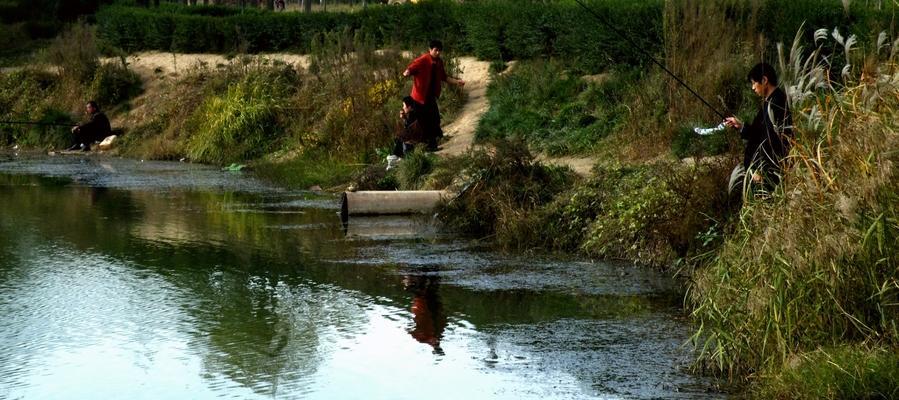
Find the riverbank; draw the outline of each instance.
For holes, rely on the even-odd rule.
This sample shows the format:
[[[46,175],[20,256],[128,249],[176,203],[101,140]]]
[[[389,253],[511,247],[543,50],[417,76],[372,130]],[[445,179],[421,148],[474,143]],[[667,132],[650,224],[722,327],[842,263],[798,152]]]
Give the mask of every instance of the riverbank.
[[[690,350],[682,346],[692,332],[680,306],[680,287],[665,274],[624,263],[589,261],[544,254],[506,254],[436,228],[427,217],[352,218],[347,225],[339,219],[337,196],[274,187],[245,172],[233,172],[198,164],[77,155],[61,157],[6,157],[0,152],[0,269],[4,279],[0,299],[2,356],[21,361],[0,363],[0,392],[11,397],[141,397],[151,385],[156,393],[172,398],[227,397],[258,399],[300,396],[307,399],[364,398],[417,399],[422,391],[408,391],[407,379],[419,382],[437,398],[556,399],[628,398],[722,399],[715,380],[689,374]]]

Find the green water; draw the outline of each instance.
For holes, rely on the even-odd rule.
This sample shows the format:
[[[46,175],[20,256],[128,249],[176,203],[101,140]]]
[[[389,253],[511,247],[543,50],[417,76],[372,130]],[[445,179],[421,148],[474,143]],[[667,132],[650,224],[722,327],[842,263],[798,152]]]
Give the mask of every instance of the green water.
[[[235,174],[193,165],[74,157],[26,158],[0,156],[0,399],[176,399],[231,398],[376,399],[681,398],[718,397],[711,384],[684,371],[690,357],[683,345],[690,333],[679,308],[680,295],[666,276],[625,265],[495,253],[441,231],[426,218],[354,218],[346,226],[338,220],[336,197],[280,190],[256,181],[250,174]]]

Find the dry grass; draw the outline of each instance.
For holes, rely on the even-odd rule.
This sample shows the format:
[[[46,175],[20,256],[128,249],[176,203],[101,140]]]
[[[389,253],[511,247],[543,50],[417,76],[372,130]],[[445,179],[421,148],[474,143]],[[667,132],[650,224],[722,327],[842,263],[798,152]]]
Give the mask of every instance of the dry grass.
[[[860,341],[896,346],[899,342],[899,246],[899,176],[895,173],[899,155],[899,138],[896,121],[899,116],[899,83],[894,56],[884,51],[872,76],[862,77],[850,71],[838,83],[827,79],[808,84],[819,76],[828,76],[830,65],[814,51],[809,55],[793,54],[797,68],[784,74],[791,92],[798,134],[781,189],[763,199],[751,199],[741,213],[738,231],[727,240],[710,267],[699,272],[691,289],[692,313],[701,326],[695,337],[702,352],[701,358],[707,366],[733,377],[766,369],[778,369],[796,355],[824,345]]]

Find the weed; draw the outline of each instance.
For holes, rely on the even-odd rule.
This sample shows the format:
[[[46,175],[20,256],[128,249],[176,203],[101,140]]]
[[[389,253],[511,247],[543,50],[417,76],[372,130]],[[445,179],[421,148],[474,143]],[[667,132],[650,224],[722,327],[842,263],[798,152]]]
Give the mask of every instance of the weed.
[[[522,142],[496,141],[494,154],[478,151],[465,157],[464,162],[452,165],[467,167],[458,173],[465,182],[461,195],[453,201],[442,207],[439,213],[442,220],[451,227],[468,234],[480,237],[497,236],[497,243],[504,247],[513,248],[532,245],[531,240],[538,229],[524,229],[522,218],[528,218],[529,213],[550,202],[556,193],[573,182],[573,174],[567,169],[542,165],[536,161]],[[523,241],[521,234],[528,235]]]
[[[82,23],[78,23],[73,25],[54,40],[46,50],[45,57],[47,62],[59,68],[61,79],[82,83],[89,82],[93,77],[95,72],[100,65],[99,59],[100,55],[95,38],[94,28]]]
[[[740,214],[740,223],[707,268],[700,269],[691,288],[693,315],[702,328],[695,335],[704,365],[730,377],[780,367],[799,354],[835,344],[868,341],[894,347],[899,339],[899,211],[895,206],[899,200],[899,177],[895,173],[899,144],[895,123],[899,88],[889,71],[894,71],[894,61],[887,59],[873,70],[879,73],[864,82],[850,74],[841,80],[851,84],[837,85],[826,79],[808,86],[817,77],[830,75],[831,64],[818,57],[817,50],[786,75],[785,84],[794,95],[792,105],[797,127],[796,138],[781,187],[765,199],[750,199]],[[845,397],[866,397],[860,392]]]
[[[426,178],[434,169],[437,158],[432,154],[426,152],[420,149],[407,154],[398,165],[396,173],[396,177],[399,189],[408,190],[416,190],[422,187]]]
[[[633,74],[612,75],[597,85],[570,74],[563,63],[558,61],[533,61],[519,64],[511,73],[499,77],[488,87],[488,95],[492,106],[480,123],[477,134],[479,140],[495,138],[523,139],[536,148],[552,154],[570,154],[590,151],[603,138],[618,127],[627,111],[622,102],[624,93],[632,89]]]
[[[894,349],[854,345],[844,345],[836,347],[824,348],[794,357],[780,370],[767,375],[763,383],[752,389],[753,396],[760,399],[845,399],[849,398],[870,399],[890,399],[899,397],[899,358]]]
[[[193,116],[197,129],[188,140],[186,147],[187,154],[192,160],[214,163],[223,163],[241,161],[263,154],[272,145],[280,130],[277,120],[277,113],[290,88],[276,78],[269,79],[263,74],[248,74],[243,80],[229,86],[224,95],[208,97]]]

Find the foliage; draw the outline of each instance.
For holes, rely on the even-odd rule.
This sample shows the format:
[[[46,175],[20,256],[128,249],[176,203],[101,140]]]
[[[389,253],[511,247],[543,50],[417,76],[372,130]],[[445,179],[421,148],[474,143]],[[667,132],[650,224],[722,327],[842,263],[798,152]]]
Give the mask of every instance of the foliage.
[[[167,6],[156,10],[120,6],[106,7],[98,13],[97,18],[102,37],[113,45],[131,51],[152,49],[156,50],[192,52],[236,52],[243,50],[254,52],[291,50],[305,53],[310,51],[312,38],[323,33],[342,29],[361,30],[370,34],[378,47],[391,44],[420,49],[431,38],[442,38],[449,49],[460,49],[488,59],[528,58],[544,55],[581,59],[582,70],[602,70],[613,60],[618,63],[643,63],[646,58],[633,51],[605,27],[584,23],[583,11],[572,3],[554,5],[500,1],[461,3],[446,1],[429,1],[395,6],[373,6],[351,14],[332,12],[310,13],[274,13],[258,10],[233,11],[223,12],[223,8]],[[658,48],[660,25],[661,1],[633,2],[617,0],[613,2],[595,3],[594,7],[626,31],[642,38],[641,42],[651,49]],[[532,18],[521,18],[523,13]]]
[[[266,180],[285,187],[305,189],[317,185],[327,188],[348,182],[357,173],[358,167],[341,160],[339,156],[325,153],[307,152],[299,156],[281,160],[272,160],[264,159],[252,164],[256,175]],[[377,169],[383,172],[383,166]]]
[[[197,129],[186,142],[186,154],[195,161],[220,164],[245,160],[265,153],[274,143],[281,130],[277,120],[278,111],[284,99],[290,95],[293,71],[289,69],[283,72],[266,70],[248,74],[241,80],[229,86],[224,94],[209,96],[193,115]]]
[[[0,75],[0,119],[16,121],[37,121],[43,123],[53,123],[68,124],[72,123],[72,118],[67,114],[55,108],[52,103],[48,103],[46,99],[52,99],[56,86],[54,75],[46,72],[30,69],[27,69]],[[0,144],[6,145],[16,143],[23,147],[52,148],[58,149],[67,146],[71,140],[69,128],[34,125],[4,125],[0,126]]]
[[[604,75],[599,83],[594,83],[569,73],[562,62],[556,61],[521,62],[511,71],[495,79],[488,88],[488,96],[492,105],[479,124],[477,138],[481,140],[492,138],[515,138],[525,140],[537,149],[553,154],[583,153],[592,149],[601,140],[619,127],[628,111],[623,101],[626,92],[634,90],[633,83],[635,74],[624,74]]]
[[[494,154],[478,151],[465,156],[461,162],[451,164],[464,167],[458,174],[464,182],[460,196],[446,205],[439,212],[441,219],[451,227],[467,234],[482,237],[496,235],[499,244],[511,248],[531,246],[538,234],[534,227],[524,224],[530,213],[551,201],[555,194],[573,182],[572,172],[564,168],[546,166],[537,162],[524,144],[520,142],[496,141]],[[529,232],[526,238],[521,235]]]
[[[61,79],[82,83],[90,81],[100,64],[98,50],[95,38],[94,28],[80,23],[72,26],[53,41],[51,45],[46,51],[46,61],[59,68]]]
[[[714,370],[734,377],[747,372],[775,369],[789,362],[791,358],[819,347],[842,343],[872,342],[894,347],[899,343],[899,176],[894,172],[899,157],[899,136],[896,135],[897,99],[895,51],[866,70],[871,76],[846,75],[842,80],[846,85],[819,76],[828,76],[828,64],[813,51],[807,61],[791,65],[799,68],[783,74],[789,78],[784,84],[792,95],[797,137],[781,189],[760,198],[750,198],[741,213],[739,229],[726,239],[720,251],[707,268],[699,270],[691,289],[694,318],[702,325],[695,338],[701,349],[701,359]],[[794,54],[789,58],[807,60]]]
[[[554,202],[542,212],[541,224],[544,228],[547,247],[569,251],[579,251],[592,255],[608,258],[624,258],[652,265],[669,266],[678,258],[694,256],[709,249],[699,235],[724,223],[728,212],[728,200],[722,185],[732,165],[728,162],[711,161],[683,167],[673,163],[659,163],[636,166],[606,165],[597,167],[594,176],[572,189],[557,196]]]
[[[437,162],[437,157],[430,153],[424,151],[418,148],[414,151],[406,154],[396,169],[396,178],[399,188],[403,190],[417,190],[422,187],[427,177],[434,169]]]
[[[65,112],[50,108],[42,111],[36,122],[43,124],[59,124],[63,126],[41,125],[34,125],[30,126],[21,134],[15,137],[15,142],[21,146],[46,149],[63,149],[71,145],[73,139],[70,131],[71,127],[65,125],[72,125],[74,120]]]
[[[899,355],[891,348],[872,348],[862,345],[844,345],[838,347],[818,349],[798,356],[780,371],[774,373],[752,391],[754,397],[761,399],[786,399],[807,400],[816,399],[890,399],[899,397]]]
[[[99,66],[94,75],[88,90],[90,99],[98,99],[106,104],[114,105],[119,104],[137,95],[141,90],[141,81],[138,75],[123,65],[116,63],[106,63]]]
[[[672,140],[671,148],[673,155],[679,158],[695,157],[697,158],[720,155],[738,148],[737,135],[729,135],[727,131],[715,132],[714,134],[703,136],[697,135],[691,126],[686,126],[676,130],[674,138]]]

